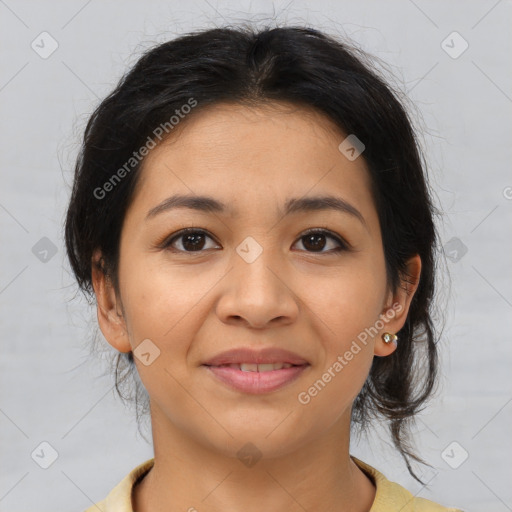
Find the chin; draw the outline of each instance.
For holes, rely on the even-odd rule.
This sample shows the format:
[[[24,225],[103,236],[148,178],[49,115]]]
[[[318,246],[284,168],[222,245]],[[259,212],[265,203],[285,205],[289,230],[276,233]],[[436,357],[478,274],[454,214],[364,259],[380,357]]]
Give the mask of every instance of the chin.
[[[221,423],[225,427],[229,434],[224,431],[212,438],[212,431],[203,433],[202,442],[206,441],[211,449],[228,457],[241,459],[245,457],[270,459],[285,456],[298,450],[308,443],[309,436],[314,434],[305,429],[305,422],[297,422],[292,419],[293,415],[288,413],[272,414],[264,417],[255,410],[252,414],[235,421]]]

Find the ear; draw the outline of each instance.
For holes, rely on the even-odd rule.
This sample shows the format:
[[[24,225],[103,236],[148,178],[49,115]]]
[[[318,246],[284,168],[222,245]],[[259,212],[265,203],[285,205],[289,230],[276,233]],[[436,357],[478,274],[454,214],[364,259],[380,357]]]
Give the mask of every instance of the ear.
[[[396,350],[397,346],[395,343],[385,343],[381,336],[387,332],[395,335],[404,325],[406,321],[412,299],[418,287],[421,273],[421,261],[420,257],[417,253],[407,261],[405,274],[402,275],[400,284],[395,294],[389,292],[386,303],[381,316],[385,326],[378,333],[374,348],[374,354],[378,356],[388,356]],[[400,335],[396,343],[400,343]]]
[[[96,297],[97,307],[97,317],[100,328],[105,338],[109,344],[121,352],[130,352],[132,348],[130,344],[120,302],[117,297],[112,283],[104,271],[101,251],[98,249],[94,251],[92,258],[92,283]]]

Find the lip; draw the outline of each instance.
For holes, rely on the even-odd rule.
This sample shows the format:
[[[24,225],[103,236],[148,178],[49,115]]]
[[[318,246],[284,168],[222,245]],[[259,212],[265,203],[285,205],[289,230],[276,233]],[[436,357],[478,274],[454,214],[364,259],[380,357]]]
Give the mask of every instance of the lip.
[[[308,361],[302,358],[293,352],[278,348],[274,348],[270,347],[257,350],[241,347],[220,353],[202,364],[208,366],[219,366],[225,364],[237,364],[246,363],[259,364],[282,363],[288,363],[294,365],[304,365],[309,364]]]
[[[273,348],[266,348],[258,350],[243,348],[238,348],[220,354],[208,360],[203,366],[213,377],[231,388],[244,393],[259,394],[275,391],[289,384],[295,380],[310,366],[309,362],[292,352],[283,349]],[[237,368],[221,365],[239,364],[243,363],[254,364],[287,363],[294,366],[262,372],[254,371],[243,371]]]
[[[275,391],[287,385],[297,379],[309,366],[309,364],[262,372],[252,371],[242,371],[238,369],[227,366],[205,366],[208,372],[216,378],[231,388],[244,393],[259,394]]]

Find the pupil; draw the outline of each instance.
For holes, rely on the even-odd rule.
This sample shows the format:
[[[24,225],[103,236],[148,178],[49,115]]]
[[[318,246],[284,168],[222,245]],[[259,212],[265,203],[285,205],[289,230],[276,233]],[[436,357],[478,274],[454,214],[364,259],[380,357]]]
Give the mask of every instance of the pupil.
[[[201,242],[205,243],[204,242],[204,235],[200,234],[188,234],[184,236],[183,242],[183,246],[187,249],[195,250],[203,248],[202,247]]]
[[[312,234],[310,235],[306,235],[306,243],[304,243],[304,245],[308,250],[308,245],[311,244],[312,251],[313,250],[319,250],[321,251],[325,246],[325,236],[321,234]],[[323,239],[323,243],[318,243],[318,238]]]

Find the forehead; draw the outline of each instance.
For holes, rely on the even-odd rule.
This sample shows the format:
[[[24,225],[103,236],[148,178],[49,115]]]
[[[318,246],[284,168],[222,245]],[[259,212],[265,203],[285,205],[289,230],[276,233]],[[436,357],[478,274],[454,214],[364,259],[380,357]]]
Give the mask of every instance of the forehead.
[[[311,108],[284,103],[274,103],[256,107],[233,104],[216,104],[195,112],[183,121],[171,135],[149,153],[142,165],[137,194],[139,203],[155,205],[173,193],[204,195],[214,195],[227,205],[226,212],[233,216],[238,216],[245,206],[265,205],[278,200],[281,214],[286,198],[337,193],[361,205],[371,200],[369,172],[362,157],[350,162],[337,148],[347,136],[332,120]]]
[[[146,159],[147,164],[162,156],[166,149],[187,151],[193,147],[195,151],[187,154],[188,158],[213,156],[220,157],[222,154],[228,158],[236,154],[261,161],[271,161],[273,157],[286,156],[292,160],[295,156],[308,154],[316,157],[334,143],[336,147],[347,135],[326,115],[308,106],[297,105],[287,102],[272,102],[254,106],[232,103],[221,103],[196,108],[189,116],[185,116],[171,133]]]

